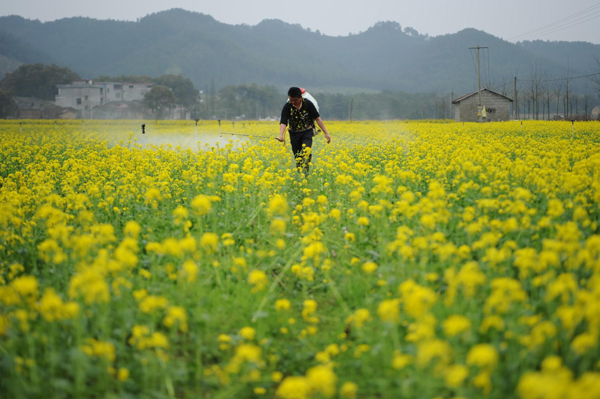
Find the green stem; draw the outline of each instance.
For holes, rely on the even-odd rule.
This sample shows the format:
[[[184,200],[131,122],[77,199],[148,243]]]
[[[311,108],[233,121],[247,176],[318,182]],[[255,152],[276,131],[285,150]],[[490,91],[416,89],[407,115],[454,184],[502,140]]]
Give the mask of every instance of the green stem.
[[[81,345],[82,341],[82,325],[81,327],[82,320],[78,319],[76,322],[76,346],[77,350],[76,352],[75,381],[75,397],[81,398],[83,393],[84,387],[84,381],[85,377],[81,351],[79,349]]]
[[[248,221],[245,226],[245,227],[249,227],[258,215],[262,209],[263,208],[257,207],[255,211],[253,213],[248,220]],[[234,230],[233,234],[234,234],[239,230],[242,225],[243,224],[239,224],[237,228]]]
[[[281,281],[283,277],[291,267],[295,261],[298,256],[302,253],[302,247],[299,247],[293,255],[289,259],[282,271],[271,285],[262,300],[251,321],[255,323],[257,318],[256,315],[263,309],[266,304],[268,298],[275,288]],[[295,245],[299,246],[299,243]]]
[[[334,295],[343,308],[346,315],[347,316],[351,315],[351,311],[342,297],[336,285],[330,275],[329,271],[328,269],[325,273],[327,280],[328,285],[332,291]]]
[[[175,396],[172,379],[162,358],[157,354],[159,361],[164,377],[165,384],[169,398],[173,399],[176,397]]]
[[[223,391],[214,398],[216,399],[235,398],[245,387],[245,385],[243,384],[238,384],[225,391]]]

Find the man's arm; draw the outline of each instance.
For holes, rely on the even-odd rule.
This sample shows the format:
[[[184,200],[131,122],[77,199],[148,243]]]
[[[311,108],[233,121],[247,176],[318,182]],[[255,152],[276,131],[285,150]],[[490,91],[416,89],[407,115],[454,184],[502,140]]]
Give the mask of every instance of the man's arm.
[[[277,140],[281,142],[285,142],[284,134],[287,127],[287,125],[282,123],[280,123],[280,133],[278,138],[277,136]]]
[[[290,109],[291,105],[288,101],[284,106],[282,110],[280,121],[280,132],[279,137],[275,138],[279,141],[284,143],[285,145],[285,138],[284,136],[287,125],[290,115]]]
[[[321,129],[323,131],[328,144],[331,142],[331,137],[330,137],[326,128],[320,116],[316,120],[317,123]]]

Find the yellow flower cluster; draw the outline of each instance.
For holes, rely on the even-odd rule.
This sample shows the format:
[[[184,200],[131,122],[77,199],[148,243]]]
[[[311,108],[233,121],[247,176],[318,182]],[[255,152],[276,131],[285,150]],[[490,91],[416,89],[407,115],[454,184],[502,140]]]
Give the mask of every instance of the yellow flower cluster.
[[[286,377],[281,383],[276,392],[277,396],[283,399],[305,399],[313,397],[315,395],[321,395],[326,398],[333,397],[336,392],[336,387],[337,377],[330,366],[320,365],[311,368],[306,372],[306,376]],[[357,388],[346,385],[343,391],[345,395],[355,394]]]
[[[139,134],[139,121],[85,121],[0,121],[0,370],[3,390],[10,397],[43,396],[46,381],[54,396],[215,396],[301,398],[334,397],[450,397],[591,398],[598,392],[600,357],[600,126],[596,123],[541,122],[474,124],[390,121],[333,122],[328,125],[334,141],[328,146],[316,135],[309,174],[298,172],[288,148],[269,138],[278,130],[277,122],[216,122],[148,121],[146,135]],[[240,136],[219,137],[220,130]]]

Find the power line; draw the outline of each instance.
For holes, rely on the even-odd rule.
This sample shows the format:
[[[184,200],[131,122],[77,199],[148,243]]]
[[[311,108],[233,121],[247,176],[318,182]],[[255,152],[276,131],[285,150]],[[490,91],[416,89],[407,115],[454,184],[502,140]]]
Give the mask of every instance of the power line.
[[[541,82],[551,82],[556,81],[571,80],[580,78],[584,78],[594,76],[600,75],[600,71],[599,73],[584,75],[572,77],[561,78],[555,79],[550,79],[544,80]],[[519,79],[519,82],[531,82],[534,80],[528,79]]]
[[[565,80],[582,78],[589,77],[593,76],[600,75],[600,73],[595,73],[593,74],[584,75],[580,76],[573,77],[554,79],[550,79],[543,81],[545,82],[556,81]]]
[[[549,29],[554,29],[557,25],[569,20],[569,19],[578,17],[585,13],[593,10],[596,8],[600,7],[600,3],[580,11],[558,20],[532,30],[523,33],[515,36],[507,40],[513,40],[522,37],[541,31]]]
[[[575,21],[569,25],[561,27],[557,27],[556,29],[547,31],[545,32],[534,35],[528,37],[524,37],[522,40],[528,39],[529,38],[533,38],[546,35],[560,31],[583,23],[597,18],[600,17],[600,11],[585,17],[587,19]]]
[[[509,81],[503,84],[498,86],[494,86],[494,89],[499,89],[504,87],[510,84],[513,84],[513,81]]]
[[[595,10],[600,8],[600,3],[597,4],[580,11],[558,20],[535,29],[523,33],[508,39],[510,41],[517,40],[522,40],[529,37],[544,35],[552,33],[583,23],[600,16],[600,10]],[[595,11],[594,12],[590,14],[591,11]]]

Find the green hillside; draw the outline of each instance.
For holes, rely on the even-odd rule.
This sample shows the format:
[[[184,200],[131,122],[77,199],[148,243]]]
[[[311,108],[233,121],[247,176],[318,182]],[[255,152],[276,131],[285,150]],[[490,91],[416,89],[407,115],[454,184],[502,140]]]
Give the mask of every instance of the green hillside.
[[[503,86],[515,76],[526,80],[534,64],[542,66],[548,76],[562,77],[568,65],[573,76],[589,73],[600,53],[600,45],[587,43],[549,42],[529,42],[513,44],[478,30],[466,29],[456,33],[435,37],[427,36],[393,22],[380,22],[363,33],[340,37],[331,37],[277,20],[265,20],[254,26],[224,24],[207,15],[176,9],[149,15],[136,22],[71,18],[44,23],[15,16],[0,17],[0,53],[0,73],[16,68],[26,55],[28,62],[45,62],[51,57],[57,65],[67,66],[82,76],[92,78],[103,75],[146,75],[155,77],[165,74],[180,74],[192,80],[197,88],[207,90],[213,79],[217,87],[252,83],[273,85],[281,89],[294,85],[315,88],[327,87],[329,91],[359,91],[386,90],[410,92],[461,93],[476,89],[475,52],[468,47],[479,45],[490,47],[482,53],[483,84],[490,87]],[[16,40],[1,40],[8,35]]]

